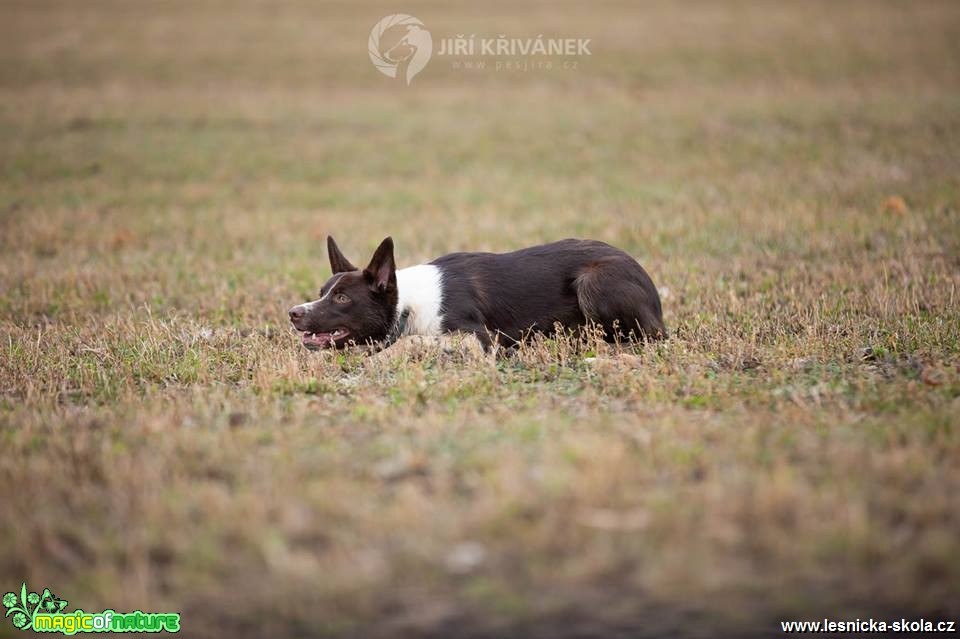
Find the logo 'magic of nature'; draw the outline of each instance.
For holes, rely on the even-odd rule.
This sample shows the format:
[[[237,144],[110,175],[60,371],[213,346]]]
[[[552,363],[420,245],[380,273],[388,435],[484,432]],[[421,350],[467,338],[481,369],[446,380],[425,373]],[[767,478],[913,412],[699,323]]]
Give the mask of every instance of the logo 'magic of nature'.
[[[5,616],[12,617],[11,621],[16,628],[38,632],[54,632],[70,635],[82,632],[165,632],[176,633],[180,631],[180,613],[146,613],[139,611],[127,613],[120,613],[110,610],[94,613],[87,613],[80,609],[69,613],[64,612],[68,602],[57,597],[46,588],[40,593],[28,591],[24,582],[18,595],[10,591],[3,595],[2,602],[6,610]]]
[[[426,65],[430,59],[433,51],[433,44],[431,34],[417,18],[404,14],[395,14],[384,17],[372,28],[368,41],[368,51],[371,61],[380,72],[389,77],[396,78],[409,85],[412,80]]]

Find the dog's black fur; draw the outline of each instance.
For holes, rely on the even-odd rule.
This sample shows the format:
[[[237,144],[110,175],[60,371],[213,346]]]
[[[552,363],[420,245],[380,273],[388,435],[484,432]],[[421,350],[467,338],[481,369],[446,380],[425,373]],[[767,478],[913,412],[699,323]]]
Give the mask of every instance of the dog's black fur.
[[[626,339],[653,340],[665,337],[660,300],[655,286],[645,270],[628,254],[601,241],[569,239],[503,254],[485,253],[452,253],[429,263],[440,271],[442,332],[473,332],[487,348],[495,340],[511,346],[534,333],[552,334],[558,327],[574,331],[592,322],[600,326],[607,341]],[[334,277],[324,285],[318,301],[292,308],[289,315],[295,328],[304,332],[304,344],[311,348],[340,347],[350,343],[380,342],[395,337],[402,327],[404,309],[398,309],[398,291],[392,238],[384,239],[366,269],[360,271],[343,256],[332,237],[328,237],[328,251]]]
[[[557,325],[573,330],[592,320],[600,325],[608,339],[634,337],[658,338],[664,334],[659,296],[649,276],[635,260],[622,251],[599,241],[569,239],[503,254],[483,253],[456,253],[444,256],[431,263],[442,268],[444,286],[443,329],[448,332],[461,331],[496,335],[509,342],[517,342],[530,333],[552,333]]]

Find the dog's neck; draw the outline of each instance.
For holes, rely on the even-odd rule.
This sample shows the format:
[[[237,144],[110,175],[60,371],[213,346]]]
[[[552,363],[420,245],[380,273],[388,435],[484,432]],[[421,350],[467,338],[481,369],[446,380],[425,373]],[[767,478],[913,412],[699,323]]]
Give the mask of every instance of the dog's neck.
[[[395,319],[390,330],[383,343],[384,347],[391,345],[406,334],[409,317],[410,313],[409,310],[403,310]]]
[[[437,335],[441,334],[442,316],[442,281],[440,269],[436,266],[428,264],[423,264],[398,270],[396,274],[398,290],[398,301],[388,342],[392,342],[405,335]]]

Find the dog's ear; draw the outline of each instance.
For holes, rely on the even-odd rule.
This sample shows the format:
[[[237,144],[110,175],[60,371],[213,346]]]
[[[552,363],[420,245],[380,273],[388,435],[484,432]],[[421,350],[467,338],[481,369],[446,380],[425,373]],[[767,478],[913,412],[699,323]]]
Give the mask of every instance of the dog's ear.
[[[358,270],[341,252],[332,236],[328,236],[327,241],[328,252],[332,273],[335,274],[343,272]]]
[[[392,237],[387,237],[381,243],[374,253],[370,263],[365,270],[364,274],[373,289],[382,292],[387,290],[389,286],[396,286],[396,271],[394,259],[394,247]]]

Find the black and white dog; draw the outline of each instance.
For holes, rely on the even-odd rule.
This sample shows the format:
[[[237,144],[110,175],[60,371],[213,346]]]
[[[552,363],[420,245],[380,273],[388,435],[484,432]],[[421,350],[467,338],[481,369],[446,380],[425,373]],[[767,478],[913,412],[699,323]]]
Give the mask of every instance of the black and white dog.
[[[389,344],[406,335],[437,335],[456,332],[473,333],[488,350],[495,341],[510,347],[534,333],[554,333],[558,327],[575,330],[592,322],[602,328],[606,341],[625,339],[654,340],[665,336],[659,293],[645,270],[626,253],[600,241],[569,239],[503,254],[483,253],[451,253],[426,264],[396,270],[393,241],[389,236],[378,246],[367,268],[360,270],[345,258],[332,237],[328,237],[328,252],[333,275],[320,290],[319,299],[293,307],[288,313],[293,326],[302,333],[302,343],[311,350],[365,343]]]

